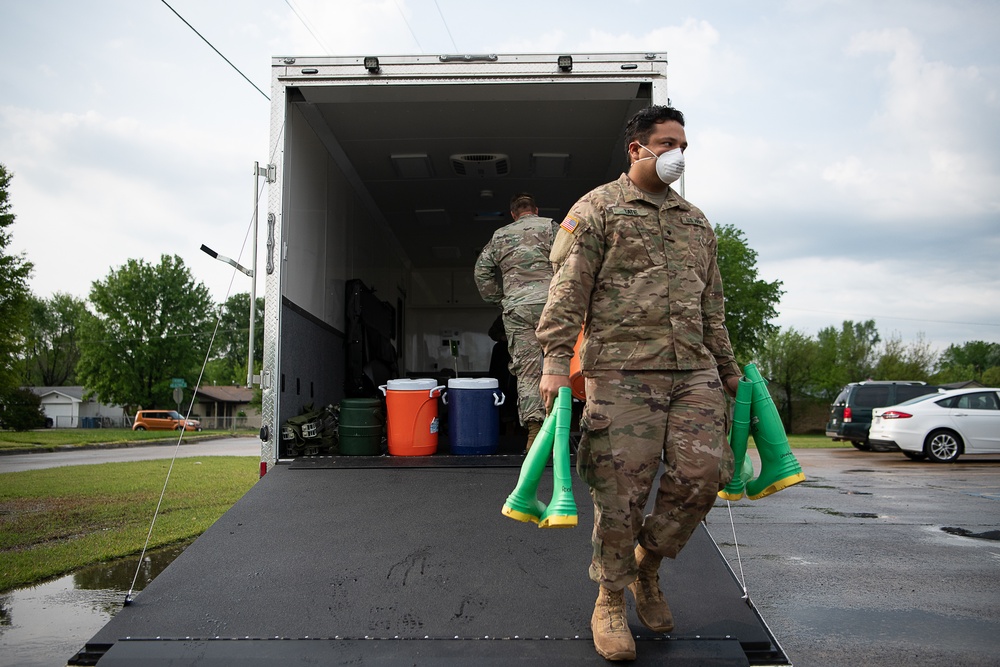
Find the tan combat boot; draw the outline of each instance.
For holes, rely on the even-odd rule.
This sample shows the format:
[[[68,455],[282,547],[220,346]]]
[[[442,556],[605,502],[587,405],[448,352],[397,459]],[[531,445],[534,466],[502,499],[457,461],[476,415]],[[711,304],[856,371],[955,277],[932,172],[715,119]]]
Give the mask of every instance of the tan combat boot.
[[[624,591],[613,591],[601,586],[592,617],[591,624],[595,648],[602,657],[612,661],[635,660],[635,642],[627,623],[625,614]]]
[[[527,441],[524,452],[525,454],[530,450],[535,439],[538,435],[542,426],[542,422],[536,421],[528,421],[525,425],[528,431]]]
[[[659,580],[658,573],[662,557],[647,551],[639,544],[635,550],[635,556],[638,566],[638,575],[637,580],[627,586],[635,598],[637,615],[644,625],[655,632],[666,633],[674,629],[674,621],[670,609],[659,587]]]

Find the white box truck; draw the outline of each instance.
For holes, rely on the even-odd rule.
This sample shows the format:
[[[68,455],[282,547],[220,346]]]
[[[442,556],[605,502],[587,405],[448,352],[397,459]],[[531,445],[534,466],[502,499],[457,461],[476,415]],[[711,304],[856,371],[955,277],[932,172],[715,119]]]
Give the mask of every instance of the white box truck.
[[[502,517],[500,508],[517,481],[521,459],[518,455],[393,457],[292,456],[282,446],[281,425],[309,405],[337,404],[345,395],[369,393],[387,378],[486,375],[493,342],[486,333],[499,312],[481,300],[472,280],[473,262],[495,229],[509,221],[508,199],[520,190],[534,193],[543,215],[559,219],[582,194],[626,169],[623,126],[636,111],[651,104],[667,104],[666,59],[662,54],[479,55],[274,58],[272,70],[271,149],[267,209],[258,244],[266,258],[261,480],[72,658],[71,664],[469,664],[604,664],[593,648],[589,623],[597,588],[587,577],[592,509],[582,483],[575,490],[581,529],[545,531]],[[679,558],[663,565],[678,628],[669,638],[647,631],[631,613],[641,664],[790,664],[706,531],[700,529]],[[551,480],[544,480],[538,497],[551,493]]]

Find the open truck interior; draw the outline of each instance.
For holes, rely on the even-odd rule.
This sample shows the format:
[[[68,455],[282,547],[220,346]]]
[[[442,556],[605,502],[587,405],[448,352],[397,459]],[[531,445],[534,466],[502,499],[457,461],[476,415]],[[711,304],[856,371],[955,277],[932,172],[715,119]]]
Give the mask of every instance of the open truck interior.
[[[335,404],[346,394],[374,396],[377,387],[392,377],[465,377],[487,377],[495,341],[487,333],[501,311],[481,299],[473,279],[473,263],[496,229],[511,222],[509,199],[518,192],[532,192],[542,215],[560,220],[578,198],[601,183],[617,178],[627,165],[622,135],[625,123],[638,110],[652,103],[652,81],[619,62],[611,63],[613,77],[560,73],[554,55],[538,75],[486,76],[474,68],[463,77],[412,73],[383,62],[381,74],[371,74],[359,63],[345,75],[341,65],[329,71],[345,77],[324,76],[324,68],[277,60],[286,95],[279,138],[280,190],[281,267],[277,395],[279,424],[309,405]],[[373,316],[351,325],[350,285],[362,290]]]

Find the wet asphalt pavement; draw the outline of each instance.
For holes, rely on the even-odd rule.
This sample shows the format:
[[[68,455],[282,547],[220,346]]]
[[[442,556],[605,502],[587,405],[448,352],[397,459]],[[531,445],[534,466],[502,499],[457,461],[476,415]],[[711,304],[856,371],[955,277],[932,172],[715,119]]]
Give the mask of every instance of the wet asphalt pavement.
[[[795,450],[808,481],[758,500],[731,503],[740,560],[736,559],[733,531],[725,501],[719,501],[708,517],[708,528],[739,578],[741,570],[750,596],[794,665],[837,666],[1000,665],[1000,455],[988,458],[964,457],[954,464],[916,463],[897,453],[866,453],[852,449]]]
[[[849,449],[795,450],[808,480],[758,501],[718,502],[708,517],[708,528],[738,577],[745,581],[749,596],[794,665],[831,667],[852,665],[877,666],[1000,665],[1000,457],[966,457],[946,465],[912,462],[897,453],[867,453]],[[233,455],[257,456],[259,443],[256,438],[238,438],[180,445],[0,456],[0,472],[64,465],[171,457],[175,448],[180,456]],[[668,600],[670,580],[663,582]]]

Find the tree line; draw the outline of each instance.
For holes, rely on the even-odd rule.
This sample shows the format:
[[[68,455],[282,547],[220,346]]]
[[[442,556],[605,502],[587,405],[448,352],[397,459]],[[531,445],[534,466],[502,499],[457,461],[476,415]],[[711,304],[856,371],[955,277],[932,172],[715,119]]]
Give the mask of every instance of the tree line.
[[[972,341],[959,345],[950,345],[940,354],[934,352],[922,336],[910,343],[904,343],[897,334],[883,339],[877,330],[875,320],[856,322],[847,320],[838,327],[826,327],[812,337],[793,328],[772,332],[757,354],[757,365],[769,382],[769,387],[788,430],[795,419],[795,405],[801,402],[832,403],[844,386],[851,382],[870,380],[922,381],[934,385],[974,381],[990,387],[1000,387],[1000,343]]]
[[[250,293],[233,294],[223,304],[214,304],[204,283],[196,282],[180,257],[163,255],[157,265],[134,259],[93,283],[88,301],[60,292],[47,299],[29,296],[31,313],[26,330],[24,352],[20,359],[20,383],[31,386],[56,386],[81,385],[104,403],[123,405],[129,413],[142,407],[153,407],[172,404],[170,380],[181,377],[192,388],[200,378],[203,385],[246,383]],[[258,297],[255,310],[255,373],[262,365],[264,300]]]

